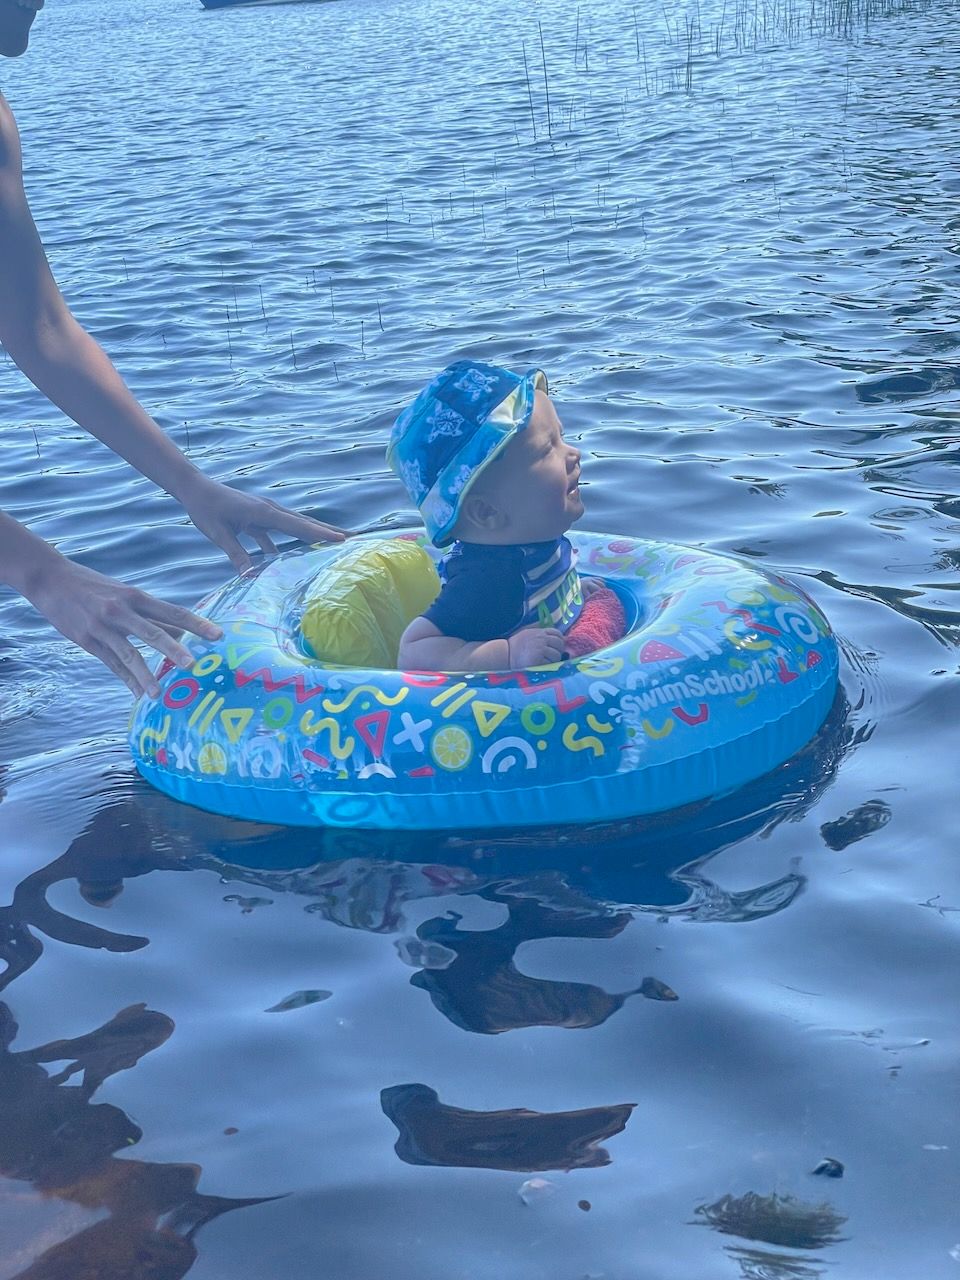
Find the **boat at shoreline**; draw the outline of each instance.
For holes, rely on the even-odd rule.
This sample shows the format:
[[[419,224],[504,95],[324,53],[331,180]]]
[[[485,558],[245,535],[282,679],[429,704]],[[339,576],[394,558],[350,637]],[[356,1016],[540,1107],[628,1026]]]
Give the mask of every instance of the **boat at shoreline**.
[[[225,7],[246,7],[260,5],[311,2],[311,0],[200,0],[203,7],[209,9],[219,9]]]

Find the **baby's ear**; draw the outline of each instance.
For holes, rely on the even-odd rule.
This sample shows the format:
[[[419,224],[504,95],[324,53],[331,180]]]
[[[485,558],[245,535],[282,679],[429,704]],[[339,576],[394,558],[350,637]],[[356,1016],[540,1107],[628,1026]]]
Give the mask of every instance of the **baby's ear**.
[[[479,494],[473,493],[468,493],[463,502],[460,515],[460,521],[464,522],[476,529],[489,533],[501,531],[506,525],[507,521],[505,515],[495,506]]]

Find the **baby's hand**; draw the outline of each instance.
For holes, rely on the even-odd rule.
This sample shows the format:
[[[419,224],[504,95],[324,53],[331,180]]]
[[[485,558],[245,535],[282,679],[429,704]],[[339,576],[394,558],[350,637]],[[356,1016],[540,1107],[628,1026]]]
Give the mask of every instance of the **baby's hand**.
[[[522,629],[508,638],[508,655],[511,668],[515,670],[560,662],[564,656],[564,637],[557,629],[532,626]]]
[[[595,578],[581,578],[581,590],[584,601],[588,599],[597,591],[604,589],[605,585],[602,580]]]

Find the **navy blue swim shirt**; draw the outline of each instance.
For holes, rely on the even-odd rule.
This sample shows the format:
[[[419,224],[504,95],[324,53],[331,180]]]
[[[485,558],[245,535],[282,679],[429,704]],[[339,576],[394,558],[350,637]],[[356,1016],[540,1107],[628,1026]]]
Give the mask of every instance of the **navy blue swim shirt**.
[[[456,542],[440,565],[443,589],[423,615],[445,635],[469,641],[482,641],[507,637],[522,626],[550,626],[566,632],[579,615],[583,603],[580,582],[575,566],[576,555],[568,539],[563,538],[541,543],[501,545]]]

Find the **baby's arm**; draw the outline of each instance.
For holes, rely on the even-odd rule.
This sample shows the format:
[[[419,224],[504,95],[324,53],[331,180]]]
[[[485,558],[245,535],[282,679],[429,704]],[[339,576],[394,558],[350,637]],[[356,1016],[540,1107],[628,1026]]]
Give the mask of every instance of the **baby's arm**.
[[[518,669],[561,661],[563,657],[563,636],[552,628],[527,627],[509,637],[482,641],[467,641],[446,635],[423,616],[411,621],[401,638],[398,657],[398,669],[412,671],[482,671]]]

